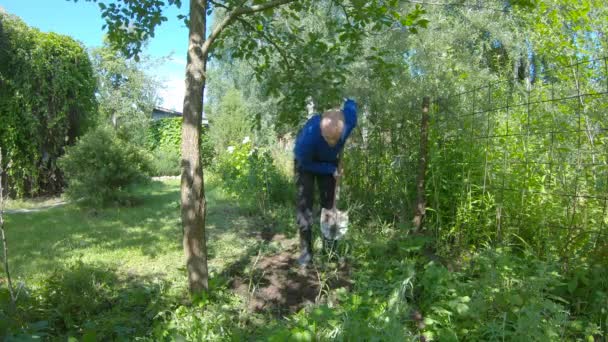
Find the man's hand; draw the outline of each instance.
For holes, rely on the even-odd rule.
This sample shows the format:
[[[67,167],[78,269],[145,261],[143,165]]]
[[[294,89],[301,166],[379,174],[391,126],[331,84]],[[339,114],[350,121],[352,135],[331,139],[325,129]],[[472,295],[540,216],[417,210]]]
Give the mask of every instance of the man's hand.
[[[339,169],[340,168],[338,168],[334,171],[333,176],[336,180],[340,178],[342,175],[342,174]]]

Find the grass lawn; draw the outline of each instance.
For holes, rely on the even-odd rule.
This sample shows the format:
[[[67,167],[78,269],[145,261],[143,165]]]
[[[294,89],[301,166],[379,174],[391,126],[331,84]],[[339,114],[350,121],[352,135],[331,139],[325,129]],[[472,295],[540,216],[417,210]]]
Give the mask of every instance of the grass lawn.
[[[8,211],[15,211],[41,208],[57,206],[65,203],[66,199],[62,196],[58,197],[42,197],[30,199],[25,199],[9,200],[5,199],[5,205],[4,209]]]
[[[136,195],[139,200],[135,206],[128,208],[82,209],[72,204],[35,212],[6,214],[6,225],[12,275],[17,280],[28,282],[44,279],[55,267],[60,267],[79,259],[85,264],[94,264],[102,268],[115,269],[120,274],[162,278],[166,280],[177,279],[185,284],[186,276],[183,266],[182,235],[179,205],[179,180],[153,181],[138,189]],[[230,200],[212,181],[208,181],[206,192],[209,208],[207,219],[207,237],[209,241],[210,273],[221,272],[226,265],[240,258],[251,247],[256,247],[257,239],[249,232],[256,226],[256,219],[243,210],[238,208],[238,204]],[[32,203],[21,203],[20,207],[33,207]]]
[[[70,202],[52,207],[24,201],[18,206],[32,211],[9,212],[5,214],[11,273],[14,283],[23,288],[18,310],[11,314],[8,308],[8,291],[0,291],[0,336],[9,333],[17,339],[55,337],[60,340],[72,336],[116,340],[127,340],[152,334],[153,325],[162,326],[165,318],[170,326],[173,319],[181,320],[179,310],[174,314],[168,314],[181,305],[188,306],[187,275],[184,265],[179,200],[179,180],[170,179],[139,186],[134,192],[134,205],[130,207],[112,207],[100,209],[83,209]],[[207,312],[210,322],[217,322],[216,315],[233,316],[234,312],[244,312],[236,295],[225,291],[234,277],[241,277],[261,254],[275,253],[283,248],[268,235],[268,231],[289,231],[289,224],[283,224],[282,216],[262,215],[234,200],[218,186],[219,182],[211,175],[206,181],[206,194],[208,209],[206,226],[210,279],[213,295],[227,294],[213,301],[223,305],[230,302],[230,310],[223,307]],[[0,290],[5,289],[3,273],[0,277]],[[293,244],[283,236],[281,243]]]

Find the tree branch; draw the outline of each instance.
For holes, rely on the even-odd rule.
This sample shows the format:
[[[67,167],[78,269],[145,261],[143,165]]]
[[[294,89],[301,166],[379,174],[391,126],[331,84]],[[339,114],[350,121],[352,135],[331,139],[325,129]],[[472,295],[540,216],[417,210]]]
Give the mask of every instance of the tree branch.
[[[238,7],[228,13],[228,15],[214,28],[212,32],[209,36],[205,41],[202,47],[203,54],[207,54],[210,47],[224,29],[230,25],[234,20],[240,16],[247,15],[266,10],[289,3],[296,1],[294,0],[274,0],[263,4],[251,6],[243,7]]]
[[[208,0],[212,5],[218,8],[223,8],[227,10],[228,11],[229,9],[230,8],[225,5],[213,0]]]
[[[344,14],[347,21],[352,28],[353,26],[353,24],[347,10],[346,9],[345,5],[341,3],[339,3],[338,6],[341,7],[342,10]]]
[[[438,6],[457,6],[462,7],[468,9],[473,9],[475,8],[484,9],[497,12],[507,12],[503,9],[494,8],[490,7],[487,7],[479,5],[467,5],[463,3],[457,2],[449,3],[451,2],[433,2],[421,0],[422,1],[412,0],[405,0],[405,2],[413,4],[427,5]]]
[[[291,68],[291,64],[288,57],[285,53],[284,49],[278,45],[278,44],[262,31],[257,31],[250,23],[245,20],[241,18],[237,18],[238,21],[245,26],[249,28],[254,32],[258,33],[265,40],[270,44],[274,46],[279,54],[280,54],[284,62],[287,66],[290,70]]]

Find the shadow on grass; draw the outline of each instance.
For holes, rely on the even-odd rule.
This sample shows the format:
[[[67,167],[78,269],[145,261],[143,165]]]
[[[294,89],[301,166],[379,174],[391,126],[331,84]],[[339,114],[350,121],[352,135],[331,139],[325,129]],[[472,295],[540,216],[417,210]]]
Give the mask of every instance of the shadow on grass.
[[[7,302],[0,302],[0,315],[5,314],[7,319],[3,320],[4,324],[0,325],[0,333],[9,339],[28,340],[38,338],[45,340],[52,337],[64,339],[71,336],[84,340],[130,340],[136,337],[149,335],[155,319],[159,313],[172,307],[177,297],[170,295],[166,281],[154,275],[125,277],[114,268],[105,264],[88,264],[78,261],[65,266],[55,268],[46,280],[35,286],[31,286],[20,298],[16,310],[9,312]]]

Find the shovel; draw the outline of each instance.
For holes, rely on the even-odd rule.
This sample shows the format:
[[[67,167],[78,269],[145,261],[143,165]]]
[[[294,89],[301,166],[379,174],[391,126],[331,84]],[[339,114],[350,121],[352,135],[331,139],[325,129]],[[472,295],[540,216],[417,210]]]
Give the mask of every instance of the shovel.
[[[324,248],[325,250],[328,244],[330,247],[330,251],[334,251],[338,240],[344,237],[348,229],[348,213],[345,211],[340,211],[335,207],[339,198],[340,184],[341,176],[336,178],[333,205],[331,209],[322,208],[320,222],[321,229],[323,236]],[[342,172],[340,164],[340,171],[340,175]]]

